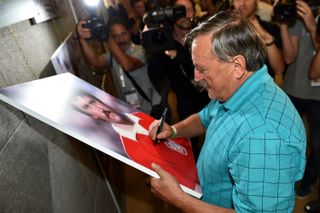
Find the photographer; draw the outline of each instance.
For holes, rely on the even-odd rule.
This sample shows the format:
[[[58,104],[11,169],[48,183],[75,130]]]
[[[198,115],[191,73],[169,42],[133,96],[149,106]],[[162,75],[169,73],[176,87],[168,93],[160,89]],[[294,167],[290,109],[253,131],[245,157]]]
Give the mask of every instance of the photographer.
[[[176,95],[177,103],[177,110],[180,119],[183,119],[196,112],[202,108],[209,100],[206,92],[199,92],[193,84],[194,74],[193,72],[194,68],[189,51],[183,44],[185,36],[193,27],[192,19],[194,18],[194,10],[192,2],[189,0],[177,0],[171,3],[174,5],[181,5],[185,6],[186,12],[186,16],[178,19],[174,21],[172,29],[172,36],[174,40],[174,49],[151,55],[148,61],[148,70],[151,80],[157,88],[158,92],[162,94],[163,99],[167,100],[169,91],[169,88],[172,88]]]
[[[259,0],[233,0],[233,5],[235,10],[245,17],[249,19],[249,20],[254,26],[261,39],[266,46],[267,51],[268,55],[268,59],[266,65],[267,65],[269,74],[273,77],[277,74],[282,74],[285,67],[282,55],[281,47],[282,47],[279,27],[277,25],[270,23],[261,20],[259,16],[255,15],[257,10]]]
[[[151,56],[148,61],[148,70],[150,78],[158,91],[161,95],[163,101],[168,99],[169,90],[171,89],[175,92],[177,103],[177,111],[180,120],[184,119],[192,114],[201,110],[209,101],[208,95],[206,91],[200,92],[196,86],[197,83],[194,80],[194,67],[189,50],[183,45],[185,36],[192,28],[193,26],[192,20],[194,16],[194,11],[192,2],[189,0],[176,0],[173,5],[185,5],[186,13],[185,17],[179,18],[173,22],[172,36],[174,41],[174,49],[157,54]],[[199,137],[191,138],[192,142],[192,148],[194,153],[195,159],[197,159],[200,151]]]
[[[310,140],[308,144],[310,145],[310,153],[303,179],[296,190],[298,198],[306,198],[311,192],[312,187],[316,183],[319,172],[320,140],[320,87],[311,86],[308,72],[311,61],[313,57],[313,53],[319,48],[319,44],[317,40],[316,23],[315,18],[310,7],[307,2],[300,0],[295,0],[296,8],[297,18],[293,26],[289,27],[287,22],[281,22],[280,25],[281,35],[283,47],[284,60],[288,65],[286,73],[284,77],[284,82],[283,87],[300,114],[306,114],[307,116],[310,132]]]
[[[159,104],[161,98],[152,85],[148,76],[145,61],[146,61],[142,45],[141,46],[133,44],[130,38],[130,31],[126,21],[119,18],[114,18],[109,21],[107,25],[110,30],[107,40],[104,42],[107,48],[107,52],[101,55],[97,55],[87,41],[87,39],[91,38],[93,29],[87,28],[84,26],[87,22],[83,20],[78,23],[77,28],[78,33],[81,45],[82,45],[84,54],[87,59],[92,66],[100,68],[104,68],[109,67],[111,70],[116,88],[119,98],[134,107],[139,108],[146,113],[150,113],[153,105]],[[137,85],[134,85],[134,80]],[[138,87],[140,87],[141,92]]]

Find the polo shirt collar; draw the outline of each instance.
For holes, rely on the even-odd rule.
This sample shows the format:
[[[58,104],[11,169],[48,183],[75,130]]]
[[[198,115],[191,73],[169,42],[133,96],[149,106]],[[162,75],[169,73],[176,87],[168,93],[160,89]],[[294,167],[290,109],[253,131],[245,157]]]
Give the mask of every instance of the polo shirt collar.
[[[263,64],[263,67],[258,70],[254,72],[254,74],[249,77],[227,101],[222,104],[224,108],[232,110],[236,110],[242,106],[243,106],[244,102],[250,99],[250,98],[255,91],[257,91],[260,86],[266,82],[271,79],[271,77],[268,73],[267,66]]]

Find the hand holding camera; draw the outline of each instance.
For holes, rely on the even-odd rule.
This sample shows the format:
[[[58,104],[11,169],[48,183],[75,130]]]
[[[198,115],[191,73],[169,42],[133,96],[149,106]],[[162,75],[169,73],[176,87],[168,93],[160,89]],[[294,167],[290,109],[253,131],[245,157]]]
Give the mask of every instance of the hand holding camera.
[[[310,26],[306,26],[308,30],[314,27],[313,24],[316,23],[312,20],[314,20],[314,15],[319,8],[320,6],[320,1],[316,0],[276,0],[275,2],[274,9],[273,20],[277,22],[284,23],[292,23],[296,21],[297,16],[301,17],[306,25]]]
[[[143,20],[146,25],[145,29],[148,28],[148,30],[144,30],[142,34],[142,43],[147,52],[151,54],[156,54],[164,52],[166,50],[171,50],[175,48],[174,40],[172,34],[172,28],[175,21],[179,18],[186,16],[186,11],[185,6],[177,5],[172,7],[162,8],[155,10],[151,11],[144,16]]]
[[[308,31],[311,32],[315,31],[316,29],[317,24],[316,24],[314,16],[310,6],[304,1],[300,0],[298,1],[296,1],[297,13],[303,20]]]
[[[103,42],[107,40],[108,40],[109,32],[108,28],[104,22],[104,21],[96,17],[92,17],[94,18],[91,18],[86,21],[83,20],[79,22],[77,28],[80,39],[88,39],[93,37],[97,39],[98,41]]]
[[[89,28],[84,28],[83,25],[87,23],[85,20],[81,20],[77,25],[77,32],[80,40],[90,39],[92,36],[91,32]]]

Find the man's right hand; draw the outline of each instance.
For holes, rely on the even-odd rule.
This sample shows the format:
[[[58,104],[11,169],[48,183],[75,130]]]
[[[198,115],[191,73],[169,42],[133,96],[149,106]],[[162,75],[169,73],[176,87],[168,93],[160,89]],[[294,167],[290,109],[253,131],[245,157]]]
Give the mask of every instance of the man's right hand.
[[[85,20],[81,20],[77,25],[77,30],[79,37],[80,40],[84,40],[90,38],[91,38],[92,35],[90,29],[88,28],[83,28],[82,25],[87,23],[86,22]]]
[[[164,122],[163,125],[162,131],[157,135],[157,130],[159,126],[160,122],[160,120],[155,120],[154,123],[153,121],[149,127],[149,136],[153,139],[151,140],[161,139],[165,139],[170,138],[173,134],[173,130],[171,126]]]

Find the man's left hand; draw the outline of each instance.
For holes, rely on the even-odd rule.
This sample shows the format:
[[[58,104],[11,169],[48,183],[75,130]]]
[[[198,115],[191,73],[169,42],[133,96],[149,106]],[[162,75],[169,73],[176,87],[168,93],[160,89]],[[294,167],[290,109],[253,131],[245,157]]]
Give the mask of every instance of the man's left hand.
[[[151,190],[155,195],[163,200],[168,202],[172,204],[174,204],[185,194],[180,187],[175,177],[174,177],[170,174],[164,170],[158,165],[154,163],[152,163],[152,167],[155,172],[161,177],[159,178],[151,178]]]

